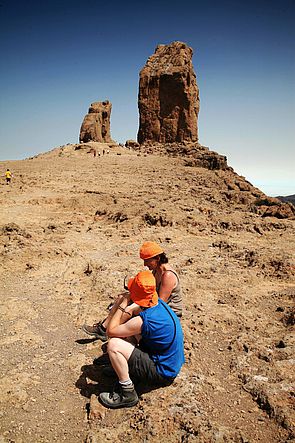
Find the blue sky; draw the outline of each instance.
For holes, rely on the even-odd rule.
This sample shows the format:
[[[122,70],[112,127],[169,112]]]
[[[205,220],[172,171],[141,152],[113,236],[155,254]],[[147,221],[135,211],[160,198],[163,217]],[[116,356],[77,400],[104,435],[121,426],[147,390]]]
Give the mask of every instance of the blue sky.
[[[111,137],[119,142],[136,138],[138,127],[137,97],[139,72],[158,44],[166,44],[176,40],[185,42],[194,49],[193,62],[200,91],[199,137],[202,144],[228,157],[228,164],[270,196],[295,194],[294,153],[295,130],[295,0],[201,1],[174,2],[165,0],[128,2],[89,0],[42,1],[32,0],[0,0],[0,46],[2,65],[0,73],[0,160],[25,158],[67,143],[78,143],[80,126],[91,102],[108,99],[112,102]]]

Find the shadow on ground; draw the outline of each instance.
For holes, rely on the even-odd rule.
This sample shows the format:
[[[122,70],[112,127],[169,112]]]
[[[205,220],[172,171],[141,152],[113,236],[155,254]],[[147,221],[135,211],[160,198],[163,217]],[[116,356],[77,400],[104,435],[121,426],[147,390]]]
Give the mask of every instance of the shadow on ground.
[[[98,396],[101,392],[111,392],[113,388],[118,382],[118,377],[114,374],[108,375],[104,374],[104,369],[110,367],[109,359],[107,354],[103,354],[94,360],[93,364],[81,366],[81,374],[75,385],[80,390],[80,394],[89,399],[93,393]],[[147,384],[145,380],[139,380],[131,376],[131,378],[135,386],[138,395],[140,396],[144,394],[163,387],[163,386]]]

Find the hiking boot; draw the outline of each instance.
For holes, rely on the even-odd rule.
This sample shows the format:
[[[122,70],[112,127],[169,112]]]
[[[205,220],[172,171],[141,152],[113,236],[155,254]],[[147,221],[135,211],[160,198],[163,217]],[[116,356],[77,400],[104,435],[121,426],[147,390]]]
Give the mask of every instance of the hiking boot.
[[[101,321],[100,323],[96,323],[91,326],[89,325],[84,324],[81,329],[89,335],[93,336],[98,339],[102,340],[104,342],[108,340],[108,338],[106,332],[106,331],[102,326]]]
[[[115,385],[113,392],[109,393],[105,392],[100,393],[99,397],[104,406],[113,409],[119,408],[130,407],[134,406],[138,403],[139,399],[134,387],[133,383],[128,386],[121,386],[119,383]]]

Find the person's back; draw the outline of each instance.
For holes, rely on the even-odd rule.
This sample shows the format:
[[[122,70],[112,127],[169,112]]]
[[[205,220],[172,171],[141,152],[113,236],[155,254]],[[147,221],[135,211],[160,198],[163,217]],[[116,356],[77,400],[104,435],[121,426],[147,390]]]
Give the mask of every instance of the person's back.
[[[176,315],[166,303],[159,299],[156,306],[143,311],[139,314],[143,321],[141,333],[142,337],[141,345],[148,353],[156,365],[157,372],[163,376],[169,378],[173,378],[177,376],[184,362],[183,339],[183,334],[180,322]]]
[[[168,298],[166,302],[169,306],[176,314],[179,317],[183,316],[182,315],[183,308],[182,297],[182,292],[179,277],[177,273],[171,268],[164,270],[163,275],[167,272],[170,272],[174,274],[177,280],[176,286],[171,290],[171,293]],[[161,288],[162,278],[156,288],[159,295],[160,291],[161,293]]]

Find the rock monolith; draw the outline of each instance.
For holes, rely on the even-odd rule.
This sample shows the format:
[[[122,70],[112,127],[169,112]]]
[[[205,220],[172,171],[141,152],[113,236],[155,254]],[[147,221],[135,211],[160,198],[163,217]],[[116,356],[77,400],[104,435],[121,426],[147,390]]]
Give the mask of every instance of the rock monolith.
[[[102,102],[96,102],[91,104],[88,113],[84,118],[80,131],[80,135],[79,139],[80,143],[86,143],[91,141],[105,143],[112,143],[110,132],[110,118],[112,106],[110,102],[107,100]]]
[[[141,144],[148,142],[170,143],[190,141],[197,142],[198,136],[199,89],[198,88],[192,62],[193,50],[184,43],[177,41],[167,45],[158,45],[154,53],[147,61],[140,74],[138,102],[140,123],[139,121],[138,142]]]

